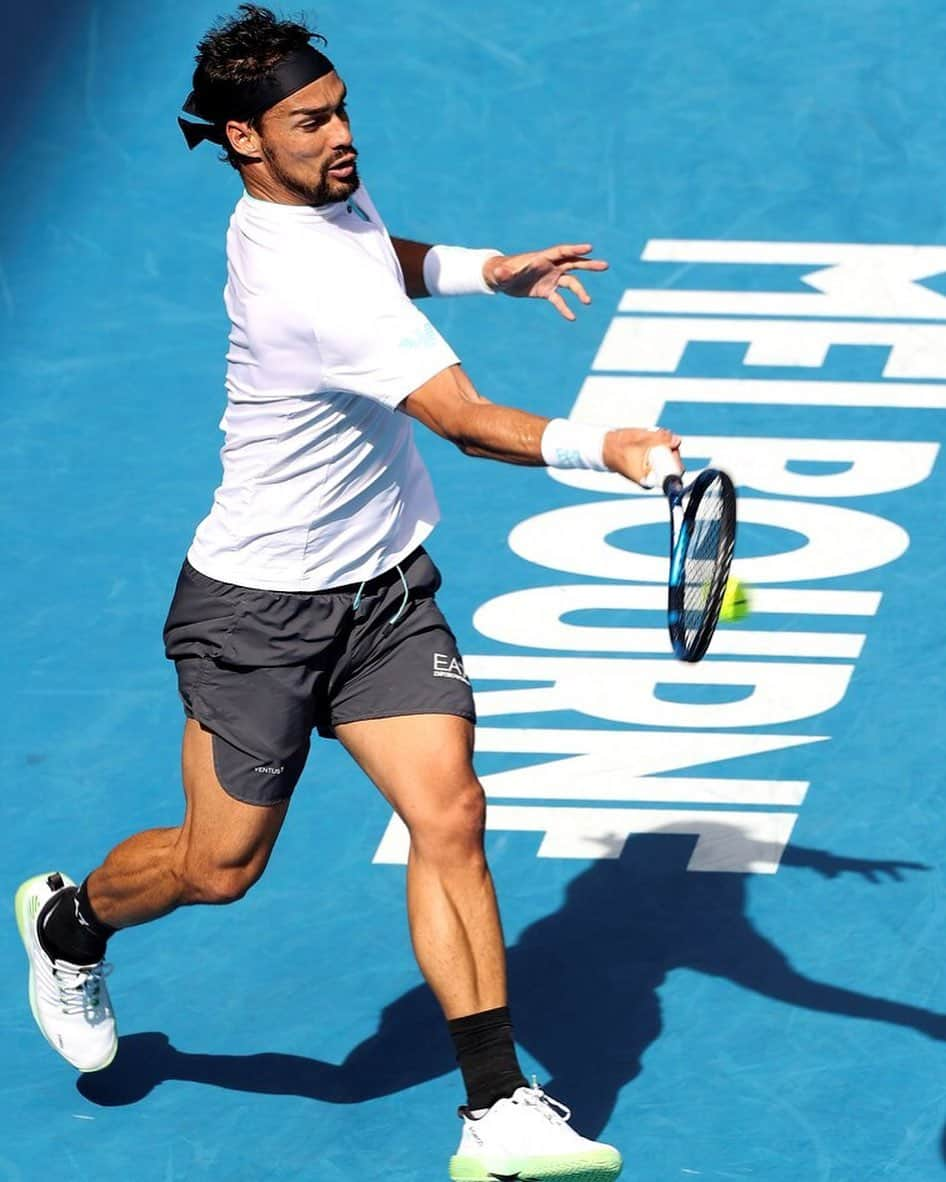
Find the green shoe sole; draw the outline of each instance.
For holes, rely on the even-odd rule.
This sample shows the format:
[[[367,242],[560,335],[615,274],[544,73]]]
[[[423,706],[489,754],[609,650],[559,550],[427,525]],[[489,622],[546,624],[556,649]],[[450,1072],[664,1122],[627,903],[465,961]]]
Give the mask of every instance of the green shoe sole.
[[[620,1155],[613,1151],[603,1151],[599,1153],[572,1157],[560,1156],[524,1158],[505,1163],[506,1167],[500,1170],[490,1170],[478,1159],[468,1156],[453,1156],[448,1171],[453,1182],[548,1182],[611,1182],[621,1173],[622,1163]]]

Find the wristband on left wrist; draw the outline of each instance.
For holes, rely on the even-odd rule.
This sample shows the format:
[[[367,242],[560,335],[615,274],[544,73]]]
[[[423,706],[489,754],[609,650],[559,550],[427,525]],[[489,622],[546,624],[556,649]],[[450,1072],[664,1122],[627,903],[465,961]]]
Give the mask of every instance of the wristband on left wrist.
[[[422,272],[425,287],[431,296],[467,295],[474,294],[496,294],[496,289],[489,286],[484,275],[484,266],[487,260],[502,255],[500,251],[493,249],[474,249],[455,246],[435,245],[430,248],[424,257]]]

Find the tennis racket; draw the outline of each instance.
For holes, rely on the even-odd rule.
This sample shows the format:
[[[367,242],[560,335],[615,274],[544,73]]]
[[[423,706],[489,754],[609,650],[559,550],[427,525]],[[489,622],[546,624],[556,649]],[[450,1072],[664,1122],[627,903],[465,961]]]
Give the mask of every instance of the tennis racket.
[[[671,450],[663,445],[650,449],[651,482],[662,488],[669,502],[671,530],[670,541],[670,569],[668,585],[668,629],[675,656],[682,661],[697,662],[705,655],[716,628],[733,556],[736,527],[736,497],[732,480],[724,471],[705,468],[688,486],[684,486],[682,466]]]

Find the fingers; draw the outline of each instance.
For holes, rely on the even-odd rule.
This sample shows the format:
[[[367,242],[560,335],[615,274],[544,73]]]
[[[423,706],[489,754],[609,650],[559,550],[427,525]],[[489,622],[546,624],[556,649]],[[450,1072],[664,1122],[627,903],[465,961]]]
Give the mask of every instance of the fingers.
[[[682,441],[681,437],[673,432],[667,429],[659,427],[654,427],[650,433],[655,437],[652,445],[663,445],[667,446],[674,451],[679,451]]]
[[[548,300],[566,320],[573,321],[577,318],[557,290],[553,290],[547,297]]]
[[[583,243],[579,244],[560,244],[549,248],[547,253],[552,257],[563,259],[573,256],[578,256],[587,254],[591,252],[594,247],[589,243]]]
[[[601,271],[608,269],[608,263],[601,259],[585,259],[581,257],[590,253],[593,248],[591,244],[583,243],[581,244],[561,244],[550,248],[545,252],[549,259],[558,265],[564,265],[572,269],[581,269]]]
[[[664,476],[683,473],[683,465],[677,453],[682,439],[673,432],[664,428],[614,428],[605,437],[604,460],[609,470],[619,473],[646,488],[655,487]],[[674,473],[674,464],[667,462],[667,448],[673,454],[678,471]]]
[[[561,288],[566,288],[575,294],[583,304],[587,305],[591,303],[591,299],[581,282],[575,277],[568,275],[564,275],[559,278],[558,285]]]
[[[565,260],[559,264],[570,270],[579,269],[600,272],[608,269],[609,265],[607,261],[600,259],[582,260]]]
[[[557,290],[563,288],[573,293],[583,305],[591,304],[591,299],[582,283],[576,278],[566,274],[558,278],[556,289],[547,297],[565,319],[573,321],[577,318]]]

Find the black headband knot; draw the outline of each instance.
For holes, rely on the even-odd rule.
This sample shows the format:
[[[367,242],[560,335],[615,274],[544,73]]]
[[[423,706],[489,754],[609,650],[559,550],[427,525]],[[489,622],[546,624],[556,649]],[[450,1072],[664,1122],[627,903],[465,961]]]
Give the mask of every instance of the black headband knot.
[[[205,122],[195,123],[179,117],[178,122],[190,150],[205,140],[224,146],[226,142],[224,126],[228,119],[250,120],[299,90],[334,70],[330,60],[310,44],[293,51],[259,80],[249,83],[217,83],[210,87],[202,83],[200,65],[194,73],[194,88],[187,97],[181,109]],[[197,96],[198,88],[202,93],[199,102]]]

